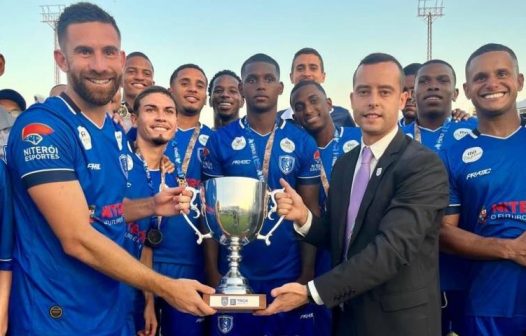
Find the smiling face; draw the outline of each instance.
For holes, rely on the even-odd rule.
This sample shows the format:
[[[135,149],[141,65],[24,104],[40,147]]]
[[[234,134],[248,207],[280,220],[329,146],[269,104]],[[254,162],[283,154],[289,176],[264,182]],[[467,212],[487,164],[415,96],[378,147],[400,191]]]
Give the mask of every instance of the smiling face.
[[[135,56],[127,59],[125,64],[123,78],[123,87],[124,95],[129,98],[133,100],[136,96],[146,88],[154,84],[153,77],[153,69],[151,64],[148,60],[143,57],[139,56]]]
[[[445,64],[437,63],[432,63],[422,66],[419,70],[417,76],[415,90],[415,95],[417,104],[418,118],[432,118],[430,119],[446,117],[451,113],[451,105],[459,93],[455,89],[454,77],[452,69]]]
[[[315,134],[325,128],[332,120],[330,115],[330,111],[332,108],[330,100],[326,97],[324,93],[318,89],[315,85],[310,84],[299,88],[291,95],[291,105],[294,112],[294,119],[311,134]]]
[[[206,102],[206,95],[207,80],[204,74],[200,70],[193,68],[184,68],[178,72],[171,84],[170,89],[174,95],[177,105],[177,112],[183,114],[181,115],[193,116],[200,113]]]
[[[369,145],[379,140],[386,135],[397,126],[397,120],[398,112],[405,104],[407,94],[403,92],[400,82],[401,72],[396,64],[392,62],[383,62],[374,64],[363,64],[359,66],[355,74],[354,90],[351,94],[351,103],[353,110],[354,119],[361,128],[364,141]]]
[[[464,90],[468,99],[470,99],[475,107],[480,118],[489,118],[507,113],[516,114],[516,103],[517,93],[522,90],[524,81],[523,75],[518,72],[518,66],[509,54],[503,51],[491,51],[483,54],[472,59],[466,71],[466,82],[464,85]]]
[[[292,72],[290,76],[291,81],[294,85],[303,80],[312,80],[320,84],[324,82],[325,78],[325,73],[323,71],[320,58],[314,54],[300,54],[294,59],[292,68]]]
[[[143,141],[151,143],[158,146],[163,145],[170,141],[173,137],[177,128],[176,108],[173,99],[162,93],[154,92],[142,98],[140,104],[136,119],[136,123],[138,135]]]
[[[110,24],[95,22],[87,22],[89,23],[72,24],[68,26],[66,35],[63,44],[63,50],[55,51],[55,58],[61,69],[67,73],[68,81],[68,87],[72,88],[73,92],[88,105],[97,106],[103,106],[110,102],[120,85],[122,77],[122,70],[124,62],[124,53],[120,51],[120,39],[114,27]]]
[[[239,88],[240,82],[235,78],[228,75],[223,75],[216,78],[212,84],[210,103],[214,111],[214,114],[218,116],[222,119],[230,119],[239,116],[239,110],[243,105],[243,98],[240,93]]]

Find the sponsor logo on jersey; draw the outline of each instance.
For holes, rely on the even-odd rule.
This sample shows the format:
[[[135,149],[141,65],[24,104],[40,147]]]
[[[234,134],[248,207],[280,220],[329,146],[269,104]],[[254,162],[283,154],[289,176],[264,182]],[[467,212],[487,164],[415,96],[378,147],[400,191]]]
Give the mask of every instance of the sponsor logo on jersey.
[[[350,140],[346,142],[345,142],[343,146],[343,152],[346,153],[350,151],[354,148],[359,145],[359,142],[355,140]]]
[[[122,146],[122,138],[123,136],[121,131],[116,131],[115,133],[115,137],[119,150],[120,151],[121,151],[123,147]]]
[[[89,150],[93,148],[92,147],[91,137],[89,133],[86,128],[82,127],[83,126],[79,126],[77,127],[79,138],[85,150]]]
[[[463,163],[469,163],[474,162],[478,160],[482,157],[483,153],[483,149],[480,147],[472,147],[467,149],[463,152],[462,159]]]
[[[252,161],[250,159],[247,159],[243,160],[234,160],[232,161],[232,165],[247,165],[251,164]]]
[[[55,131],[51,127],[45,124],[39,123],[33,123],[26,126],[22,129],[22,140],[30,143],[36,146],[43,140],[43,136],[50,135]]]
[[[205,146],[209,138],[209,136],[205,134],[200,134],[202,135],[199,135],[198,139],[199,143],[203,146]]]
[[[453,135],[456,140],[460,140],[466,136],[467,135],[471,133],[471,130],[467,128],[460,128],[456,130],[455,130],[453,134]]]
[[[228,315],[220,315],[218,318],[218,329],[219,329],[221,333],[225,334],[229,333],[232,329],[234,324],[233,321],[233,317]],[[222,300],[223,302],[223,297]]]
[[[319,150],[317,150],[315,151],[313,156],[314,160],[318,161],[319,160],[321,155],[320,154]]]
[[[491,168],[486,168],[488,169],[485,169],[470,173],[466,175],[466,180],[469,180],[478,177],[486,175],[489,175],[491,172]]]
[[[53,305],[55,306],[50,307],[49,312],[50,317],[54,318],[52,319],[57,319],[61,318],[63,314],[63,308],[57,305]]]
[[[504,201],[496,203],[491,205],[491,215],[488,217],[492,220],[517,220],[522,222],[526,221],[526,200],[514,200],[512,201]]]
[[[127,223],[127,232],[126,237],[134,242],[141,243],[139,244],[144,244],[144,243],[146,239],[146,230],[141,230],[139,224],[135,223],[137,222]]]
[[[87,166],[88,169],[93,170],[101,170],[101,164],[99,163],[88,163]]]
[[[304,314],[300,315],[300,319],[310,319],[314,318],[314,313],[306,313],[308,314]]]
[[[233,140],[231,145],[233,150],[241,150],[246,147],[246,142],[245,138],[241,136],[242,137],[237,137]]]
[[[295,162],[295,158],[289,155],[282,155],[284,156],[279,156],[279,161],[278,163],[279,167],[283,174],[287,175],[292,172]]]
[[[287,138],[283,138],[280,142],[280,146],[283,151],[287,153],[291,153],[294,152],[295,148],[295,146],[294,142]]]
[[[60,159],[59,151],[57,147],[51,145],[49,146],[43,146],[29,147],[24,149],[23,152],[25,162],[36,160],[56,160]]]

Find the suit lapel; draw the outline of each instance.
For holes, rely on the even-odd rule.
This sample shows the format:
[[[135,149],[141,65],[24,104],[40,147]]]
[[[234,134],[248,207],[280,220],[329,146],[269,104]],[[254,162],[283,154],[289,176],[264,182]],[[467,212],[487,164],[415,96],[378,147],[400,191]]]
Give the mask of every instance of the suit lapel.
[[[366,212],[374,198],[377,188],[388,170],[390,165],[398,159],[402,152],[405,143],[406,143],[404,134],[399,130],[383,154],[378,161],[369,181],[357,215],[351,238],[350,245],[351,246],[362,226]]]

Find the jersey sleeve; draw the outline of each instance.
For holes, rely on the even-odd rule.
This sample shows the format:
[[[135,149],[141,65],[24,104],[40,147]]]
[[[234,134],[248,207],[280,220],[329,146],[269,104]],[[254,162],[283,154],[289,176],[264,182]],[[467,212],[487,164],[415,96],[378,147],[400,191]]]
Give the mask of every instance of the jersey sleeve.
[[[461,203],[460,190],[457,184],[457,181],[455,177],[455,168],[452,164],[452,161],[449,157],[451,151],[444,149],[439,151],[439,155],[443,162],[446,168],[448,174],[449,184],[449,204],[445,211],[446,215],[459,214],[460,212]]]
[[[320,178],[321,160],[320,153],[313,139],[309,137],[305,136],[302,140],[304,144],[301,154],[300,169],[298,175],[298,184],[316,184],[320,183]]]
[[[29,188],[33,186],[53,182],[77,180],[74,161],[77,151],[71,130],[63,121],[51,115],[46,116],[47,111],[34,110],[30,112],[36,116],[26,114],[19,117],[24,119],[17,123],[11,132],[8,143],[8,164],[13,167],[14,177],[21,179],[25,187]]]
[[[14,242],[14,224],[11,191],[11,187],[5,164],[0,159],[0,203],[1,207],[0,216],[0,271],[11,270],[12,253]]]
[[[221,162],[221,146],[219,132],[213,132],[208,139],[207,143],[203,150],[202,161],[202,180],[204,181],[208,179],[224,175]]]

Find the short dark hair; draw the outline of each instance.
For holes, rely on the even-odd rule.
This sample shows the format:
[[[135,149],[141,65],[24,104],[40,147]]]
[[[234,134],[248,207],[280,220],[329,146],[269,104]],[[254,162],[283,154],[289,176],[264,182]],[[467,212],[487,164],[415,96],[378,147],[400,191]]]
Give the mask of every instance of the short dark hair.
[[[411,63],[403,68],[403,71],[405,76],[416,75],[418,71],[422,65],[421,63]]]
[[[241,76],[243,76],[245,72],[245,69],[248,64],[259,62],[267,63],[275,66],[277,73],[279,79],[280,75],[280,68],[278,63],[271,57],[263,53],[258,53],[250,57],[242,64],[241,71]]]
[[[291,72],[295,71],[294,70],[294,63],[297,57],[301,55],[307,55],[309,54],[314,55],[318,57],[320,61],[321,71],[324,72],[324,62],[322,57],[318,51],[316,49],[308,47],[306,47],[297,51],[294,55],[291,67]]]
[[[211,78],[208,88],[208,95],[211,96],[214,82],[216,79],[222,76],[229,76],[233,78],[239,82],[240,83],[242,82],[240,77],[234,72],[230,70],[223,70],[218,72]]]
[[[325,98],[327,95],[324,89],[320,84],[315,81],[311,80],[305,80],[297,83],[293,88],[290,93],[290,103],[292,106],[292,97],[294,93],[303,87],[307,86],[308,85],[313,85],[321,92],[325,95]]]
[[[163,87],[154,85],[146,88],[137,95],[134,101],[133,106],[133,110],[136,115],[140,114],[139,113],[140,106],[142,99],[151,94],[155,93],[159,93],[163,94],[167,96],[176,104],[175,99],[169,90]]]
[[[121,34],[114,18],[98,6],[94,4],[86,2],[80,2],[69,6],[64,9],[59,18],[56,28],[58,40],[61,48],[63,48],[63,44],[67,29],[72,24],[76,24],[92,22],[98,22],[112,25],[115,29],[120,40]]]
[[[401,65],[397,59],[391,55],[384,53],[372,53],[367,56],[363,59],[360,62],[353,74],[353,87],[356,80],[356,74],[359,67],[363,65],[370,65],[382,63],[389,62],[396,64],[397,68],[399,69],[400,77],[400,85],[402,89],[404,85],[404,80],[405,76]]]
[[[433,59],[428,61],[427,61],[421,65],[418,71],[419,71],[424,67],[428,65],[435,64],[439,64],[444,65],[450,68],[452,72],[453,76],[453,82],[455,86],[456,84],[456,73],[453,67],[447,62],[443,60],[439,59]]]
[[[151,66],[152,70],[154,70],[153,64],[150,59],[149,59],[147,55],[146,55],[142,52],[138,51],[134,51],[126,55],[126,61],[127,61],[132,58],[136,57],[140,57],[143,58],[149,62]]]
[[[468,69],[473,59],[479,56],[489,52],[493,52],[500,51],[508,53],[514,62],[515,64],[517,73],[519,72],[518,61],[517,57],[513,50],[510,48],[501,44],[493,43],[489,43],[482,46],[473,52],[469,57],[466,63],[465,67],[466,79],[468,79]]]
[[[176,68],[170,77],[170,82],[169,80],[170,87],[177,76],[179,72],[185,69],[195,69],[201,72],[205,78],[206,82],[208,82],[207,76],[202,68],[195,64],[190,63],[184,64]]]

